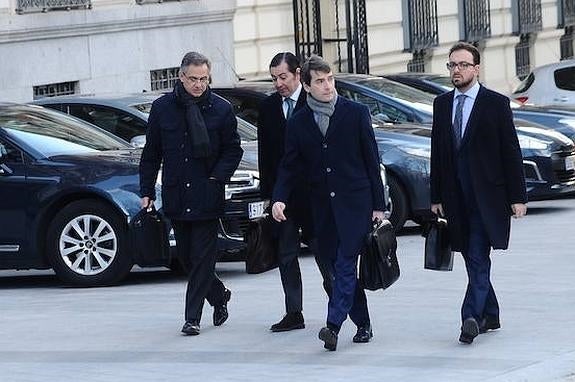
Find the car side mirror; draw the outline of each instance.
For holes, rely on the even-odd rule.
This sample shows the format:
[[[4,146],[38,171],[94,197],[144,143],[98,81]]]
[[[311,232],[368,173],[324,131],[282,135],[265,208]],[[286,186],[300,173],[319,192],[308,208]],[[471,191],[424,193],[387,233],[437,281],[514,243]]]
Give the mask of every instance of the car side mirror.
[[[130,144],[134,147],[138,148],[142,148],[145,146],[146,140],[146,136],[144,135],[137,135],[139,136],[135,136],[130,140]]]

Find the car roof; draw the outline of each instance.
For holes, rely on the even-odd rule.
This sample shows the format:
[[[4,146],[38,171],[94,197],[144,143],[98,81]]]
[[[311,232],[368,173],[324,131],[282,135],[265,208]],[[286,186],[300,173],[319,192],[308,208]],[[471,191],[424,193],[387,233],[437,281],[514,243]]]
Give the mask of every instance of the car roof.
[[[550,63],[545,65],[539,66],[533,69],[532,72],[535,73],[540,71],[551,70],[559,69],[569,67],[575,66],[575,59],[569,59],[567,60],[563,60],[558,62]]]
[[[143,93],[123,94],[99,94],[77,95],[72,95],[52,97],[48,97],[33,101],[32,104],[42,105],[51,104],[73,103],[76,104],[96,104],[124,108],[128,108],[134,105],[145,103],[150,103],[163,95],[165,93],[155,92],[147,92]]]

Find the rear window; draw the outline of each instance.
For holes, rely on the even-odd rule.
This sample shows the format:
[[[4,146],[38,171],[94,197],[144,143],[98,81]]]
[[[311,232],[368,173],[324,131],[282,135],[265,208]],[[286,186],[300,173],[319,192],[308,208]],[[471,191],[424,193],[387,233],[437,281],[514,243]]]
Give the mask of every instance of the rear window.
[[[557,88],[564,90],[575,91],[575,66],[569,67],[556,70],[554,73],[554,77]]]
[[[533,73],[530,73],[528,77],[521,82],[514,92],[514,94],[519,93],[521,93],[527,91],[533,83],[535,78]]]

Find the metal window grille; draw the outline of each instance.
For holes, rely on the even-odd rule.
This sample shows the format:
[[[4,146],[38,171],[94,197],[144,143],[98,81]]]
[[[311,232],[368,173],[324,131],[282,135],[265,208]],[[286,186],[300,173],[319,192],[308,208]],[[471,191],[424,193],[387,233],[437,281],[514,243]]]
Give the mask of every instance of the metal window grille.
[[[314,54],[322,55],[322,36],[321,25],[320,0],[293,0],[294,37],[295,41],[296,54],[301,60]],[[340,14],[336,12],[336,17]]]
[[[570,59],[574,58],[574,26],[565,27],[565,33],[560,39],[560,46],[561,60]]]
[[[542,21],[541,0],[514,0],[512,3],[513,25],[514,32],[519,35],[537,32],[542,30]]]
[[[406,50],[413,52],[426,49],[432,46],[438,46],[438,29],[437,6],[437,0],[404,0],[403,5],[403,13],[408,22],[408,28],[404,28],[405,33],[404,39]]]
[[[165,90],[169,90],[173,89],[178,78],[179,72],[180,67],[173,67],[171,68],[162,69],[154,70],[150,71],[151,85],[151,91]]]
[[[407,67],[407,71],[410,72],[425,72],[425,51],[418,51],[413,53],[413,58],[408,62]]]
[[[463,29],[462,38],[463,36],[464,41],[473,42],[477,42],[485,39],[491,37],[490,12],[490,0],[459,0],[460,8],[464,11],[460,13],[463,19],[461,25]]]
[[[33,98],[34,100],[47,97],[52,97],[64,95],[69,95],[77,93],[78,85],[78,81],[71,82],[67,82],[57,83],[35,86],[33,88]]]
[[[16,11],[18,14],[38,12],[45,12],[57,10],[86,9],[92,9],[91,0],[18,0]]]
[[[161,3],[166,2],[183,1],[181,0],[136,0],[136,3],[140,5],[148,3]],[[194,1],[198,1],[200,0],[196,0]]]
[[[519,43],[515,47],[516,69],[516,76],[521,80],[527,77],[530,72],[530,37],[527,33],[526,35],[521,35]]]
[[[575,0],[558,0],[559,22],[559,28],[562,28],[575,25]]]

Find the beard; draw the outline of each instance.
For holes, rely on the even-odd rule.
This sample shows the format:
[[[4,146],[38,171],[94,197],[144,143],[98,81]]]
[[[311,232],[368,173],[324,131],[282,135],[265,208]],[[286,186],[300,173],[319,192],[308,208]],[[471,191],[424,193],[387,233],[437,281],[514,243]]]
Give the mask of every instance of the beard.
[[[454,87],[458,89],[464,88],[471,84],[473,82],[474,78],[472,77],[468,79],[467,80],[462,77],[461,77],[456,80],[452,78],[451,81]]]

